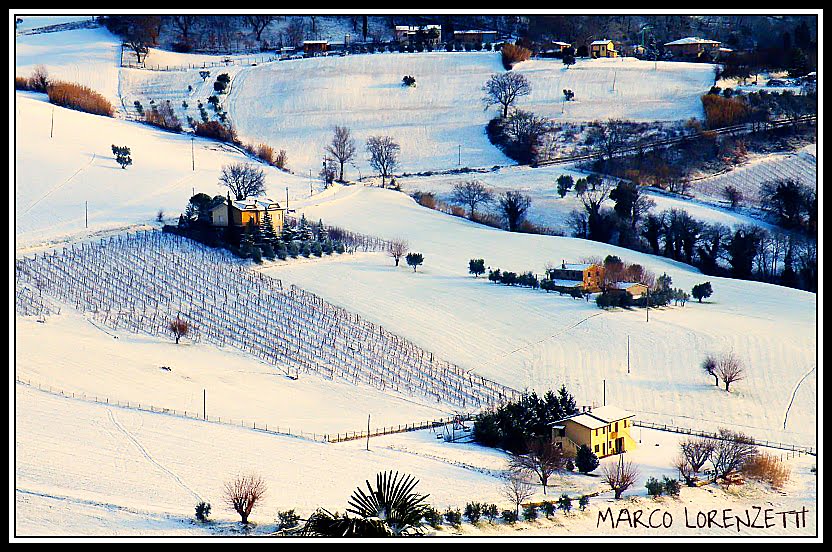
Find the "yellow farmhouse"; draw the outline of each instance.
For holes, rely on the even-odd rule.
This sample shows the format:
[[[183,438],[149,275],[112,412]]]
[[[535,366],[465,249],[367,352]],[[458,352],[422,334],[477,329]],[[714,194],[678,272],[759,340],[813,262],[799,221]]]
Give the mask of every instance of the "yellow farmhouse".
[[[599,458],[635,449],[637,444],[630,434],[634,414],[614,406],[604,406],[599,408],[589,409],[558,421],[552,424],[552,438],[555,445],[561,447],[568,455],[574,455],[581,445],[587,445]]]
[[[241,200],[233,200],[228,197],[225,203],[220,204],[211,209],[212,225],[217,226],[229,226],[244,227],[251,222],[259,227],[266,212],[270,215],[275,232],[279,234],[283,229],[285,209],[276,202],[268,198],[262,197],[252,197]]]
[[[618,52],[615,48],[613,41],[605,39],[595,41],[590,44],[590,57],[594,59],[597,58],[614,58],[618,56]]]

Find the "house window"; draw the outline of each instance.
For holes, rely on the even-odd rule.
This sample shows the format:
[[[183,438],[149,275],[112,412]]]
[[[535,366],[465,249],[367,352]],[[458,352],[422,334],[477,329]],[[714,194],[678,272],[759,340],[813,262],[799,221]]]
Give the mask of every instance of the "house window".
[[[599,445],[595,445],[594,450],[595,453],[598,453],[599,451]]]
[[[615,425],[615,431],[618,432],[618,422],[616,422]]]

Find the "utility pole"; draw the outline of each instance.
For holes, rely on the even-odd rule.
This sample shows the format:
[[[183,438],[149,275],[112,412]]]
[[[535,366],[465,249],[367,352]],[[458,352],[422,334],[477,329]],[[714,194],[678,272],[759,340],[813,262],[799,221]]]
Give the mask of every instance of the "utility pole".
[[[603,406],[606,406],[606,381],[607,380],[603,379]]]
[[[203,419],[207,421],[206,406],[206,389],[203,389]]]
[[[313,193],[312,178],[312,171],[310,168],[309,173],[309,179],[310,191],[310,197],[311,197]]]
[[[458,145],[458,166],[461,166],[461,145],[462,144]]]
[[[369,451],[370,427],[370,420],[371,416],[372,415],[368,414],[367,437],[366,440],[366,450]]]
[[[649,322],[649,285],[647,288],[646,314],[646,321]]]
[[[627,339],[627,373],[630,374],[630,337],[628,334]]]
[[[288,185],[286,188],[286,212],[288,215],[289,207],[289,194]]]
[[[89,228],[88,227],[88,203],[89,202],[85,201],[85,229]]]
[[[192,171],[195,171],[195,166],[194,147],[194,140],[195,138],[192,134],[191,138],[192,152]]]
[[[51,117],[50,137],[50,140],[53,136],[54,124],[54,107],[52,108]]]

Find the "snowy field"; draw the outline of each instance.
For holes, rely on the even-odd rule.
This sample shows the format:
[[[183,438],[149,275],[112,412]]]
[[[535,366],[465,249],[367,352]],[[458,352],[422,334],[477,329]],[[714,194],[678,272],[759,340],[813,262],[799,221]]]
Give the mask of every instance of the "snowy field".
[[[152,224],[160,209],[173,221],[183,210],[194,190],[212,195],[226,193],[218,181],[222,165],[251,160],[234,148],[199,138],[194,141],[195,170],[191,170],[191,137],[161,131],[145,125],[86,114],[62,108],[54,108],[54,136],[49,138],[53,106],[47,103],[44,95],[16,93],[16,112],[15,237],[18,250],[100,232]],[[276,200],[284,204],[288,186],[290,198],[309,197],[309,180],[261,165],[266,174],[267,192]],[[130,146],[133,164],[123,171],[113,159],[111,144]],[[89,228],[85,229],[84,201],[88,203]],[[42,162],[46,143],[49,147],[49,164]]]
[[[339,262],[338,271],[324,262],[293,265],[275,263],[268,273],[319,294],[407,338],[446,359],[510,387],[543,390],[565,384],[582,404],[602,404],[602,379],[606,379],[607,402],[635,411],[641,419],[712,430],[727,425],[762,437],[776,435],[783,441],[807,444],[815,442],[816,382],[815,294],[765,284],[708,277],[686,265],[607,245],[570,238],[511,234],[419,207],[406,195],[392,191],[354,186],[341,188],[326,199],[312,202],[302,210],[312,220],[319,218],[387,238],[402,237],[409,241],[411,250],[423,253],[426,261],[416,274],[405,265],[396,270],[389,258],[360,256]],[[500,286],[467,275],[468,259],[484,258],[488,267],[542,273],[546,264],[609,255],[642,264],[657,274],[668,272],[675,287],[687,288],[709,279],[715,290],[709,301],[651,311],[650,323],[645,323],[643,310],[606,312],[589,303],[538,291]],[[729,394],[711,384],[698,367],[706,352],[722,353],[732,349],[748,364],[748,377]],[[798,382],[807,374],[792,405],[783,431],[784,417]],[[631,373],[627,374],[627,335],[631,343]]]
[[[416,273],[380,253],[267,263],[258,269],[323,297],[468,370],[515,388],[542,391],[565,384],[581,406],[610,403],[636,412],[637,419],[711,431],[724,426],[764,439],[815,447],[817,438],[816,295],[773,285],[704,276],[687,265],[598,243],[568,238],[508,233],[420,207],[407,194],[358,185],[323,190],[307,174],[317,174],[332,125],[349,125],[359,144],[358,167],[347,167],[347,178],[371,174],[362,147],[366,136],[389,133],[402,144],[400,172],[456,168],[459,144],[463,167],[512,164],[485,138],[484,127],[494,110],[483,111],[481,84],[502,68],[498,53],[461,53],[381,54],[298,60],[223,69],[234,78],[225,105],[245,141],[287,149],[292,175],[265,166],[268,194],[282,204],[286,197],[310,219],[385,238],[405,238],[426,260]],[[60,397],[18,383],[16,393],[15,529],[18,534],[185,535],[238,534],[233,514],[222,502],[222,484],[237,473],[258,472],[266,479],[269,494],[253,516],[256,534],[272,533],[277,511],[296,507],[304,516],[320,505],[342,512],[354,487],[388,468],[414,474],[437,509],[478,501],[508,506],[499,489],[506,455],[470,444],[447,444],[428,431],[374,438],[367,453],[362,441],[328,444]],[[45,322],[16,318],[15,376],[71,393],[200,413],[204,388],[209,415],[316,433],[336,433],[376,427],[416,422],[448,416],[440,407],[365,387],[307,377],[292,381],[240,351],[129,334],[105,332],[67,305]],[[53,107],[39,94],[15,93],[15,243],[17,256],[100,235],[156,226],[158,210],[172,223],[194,192],[225,194],[217,180],[223,164],[250,160],[236,148],[128,122]],[[618,117],[641,121],[701,118],[700,96],[713,84],[712,65],[644,62],[626,59],[583,60],[566,70],[558,60],[524,62],[515,68],[531,80],[533,93],[517,105],[557,119],[580,121]],[[817,531],[815,457],[791,459],[793,478],[783,495],[753,483],[727,492],[714,486],[684,490],[679,500],[645,498],[646,477],[674,474],[669,466],[679,438],[673,434],[635,430],[640,446],[627,457],[639,464],[642,476],[627,500],[613,505],[607,491],[594,500],[590,511],[533,523],[442,529],[441,535],[640,534],[639,530],[595,528],[598,507],[666,508],[679,521],[663,534],[736,535],[736,530],[686,530],[680,522],[685,508],[809,507],[808,528],[775,528],[765,534],[807,535]],[[120,106],[170,100],[184,118],[209,96],[218,68],[204,84],[196,70],[164,73],[118,68],[119,41],[102,28],[17,36],[15,74],[25,76],[42,63],[53,77],[91,86]],[[602,311],[593,304],[539,291],[497,286],[467,274],[468,259],[484,258],[488,267],[542,274],[546,264],[611,254],[667,275],[683,290],[710,279],[715,294],[704,303],[649,311]],[[453,183],[472,176],[498,191],[519,189],[533,196],[532,221],[557,228],[578,204],[574,193],[558,198],[555,179],[569,169],[509,167],[485,174],[400,179],[405,190],[433,191],[446,198]],[[749,374],[727,393],[700,372],[704,353],[731,351],[744,360]],[[730,224],[760,222],[700,201],[684,201],[654,194],[658,209],[683,208],[700,220]],[[603,490],[597,477],[558,475],[554,491],[581,494]],[[150,63],[188,64],[208,57],[153,51]],[[193,505],[202,498],[214,504],[211,526],[193,524]],[[111,144],[130,146],[133,165],[122,171],[113,158]],[[577,94],[561,115],[561,89]],[[417,88],[400,87],[405,73],[417,77]],[[753,171],[760,161],[717,178],[738,178],[739,170]],[[703,199],[714,199],[703,183]]]
[[[362,442],[328,445],[262,434],[253,431],[94,404],[48,395],[18,384],[16,393],[17,420],[15,508],[15,529],[18,535],[195,535],[240,534],[232,511],[221,502],[223,482],[238,473],[259,473],[266,481],[268,493],[252,514],[253,534],[268,534],[275,530],[276,511],[295,508],[305,517],[319,506],[343,510],[353,489],[380,471],[392,469],[414,474],[420,481],[418,489],[429,495],[428,502],[442,510],[449,506],[463,508],[466,501],[494,502],[503,509],[510,506],[501,496],[499,475],[506,466],[503,454],[471,445],[443,443],[428,431],[371,440],[369,453]],[[599,508],[667,508],[678,521],[662,534],[686,534],[682,521],[683,509],[771,507],[780,510],[808,507],[807,528],[772,528],[764,534],[813,534],[817,525],[815,476],[808,471],[816,459],[806,456],[789,461],[794,473],[786,496],[753,484],[727,492],[714,486],[698,489],[683,489],[679,500],[663,499],[657,502],[644,497],[643,481],[648,477],[671,473],[667,466],[677,444],[675,435],[644,431],[641,447],[629,454],[642,470],[639,481],[623,502],[613,502],[606,493],[593,499],[587,512],[513,526],[483,524],[478,528],[466,524],[458,531],[445,527],[437,534],[518,534],[618,535],[639,534],[639,530],[595,528]],[[567,492],[574,496],[601,488],[598,477],[563,475],[555,477],[549,496]],[[193,522],[193,505],[200,500],[211,501],[213,524],[203,525]],[[697,530],[694,534],[733,535],[736,529]],[[545,499],[541,492],[534,499]]]
[[[583,206],[575,191],[571,189],[563,199],[557,192],[557,178],[563,174],[572,176],[574,180],[587,177],[586,173],[567,167],[547,167],[533,168],[525,166],[510,166],[492,172],[455,175],[440,175],[424,177],[403,177],[396,180],[403,191],[409,194],[415,191],[432,192],[441,200],[450,203],[453,187],[457,183],[475,179],[493,191],[495,196],[507,191],[520,191],[532,198],[532,205],[528,213],[528,220],[536,225],[560,231],[565,235],[572,235],[568,220],[571,212],[577,209],[583,212]],[[732,227],[741,224],[751,224],[767,228],[771,226],[758,219],[716,204],[687,199],[651,189],[645,189],[644,193],[657,203],[652,212],[674,209],[684,210],[698,220],[709,223],[721,223]],[[603,204],[612,209],[614,202],[608,199]],[[479,212],[489,211],[489,207],[480,206]]]
[[[503,72],[498,52],[436,53],[414,54],[391,53],[296,60],[246,68],[238,74],[227,107],[242,136],[250,140],[264,140],[286,150],[294,170],[319,169],[325,143],[330,139],[333,125],[345,125],[352,129],[360,147],[369,135],[390,134],[401,144],[401,172],[456,168],[460,146],[463,167],[508,165],[512,162],[490,144],[483,129],[496,110],[483,111],[481,87],[491,74]],[[659,63],[655,72],[651,63],[623,57],[619,60],[582,60],[568,70],[558,61],[537,60],[521,63],[514,70],[528,77],[533,93],[519,100],[517,106],[559,120],[587,121],[596,119],[623,118],[641,121],[679,120],[702,116],[700,97],[713,82],[713,66],[701,64]],[[576,98],[561,115],[562,89],[573,89]],[[364,176],[371,172],[361,146],[358,166]],[[403,75],[413,75],[417,81],[415,89],[401,86]]]
[[[114,106],[119,106],[119,67],[120,43],[118,39],[104,28],[93,28],[22,36],[18,36],[15,41],[15,75],[29,77],[36,66],[43,65],[51,78],[75,83],[90,87],[108,98]]]

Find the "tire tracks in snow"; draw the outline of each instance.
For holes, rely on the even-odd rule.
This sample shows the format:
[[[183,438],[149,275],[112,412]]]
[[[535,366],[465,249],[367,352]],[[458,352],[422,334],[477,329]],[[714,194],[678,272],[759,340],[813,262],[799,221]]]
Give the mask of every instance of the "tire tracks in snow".
[[[816,367],[817,366],[813,366],[809,371],[805,373],[795,386],[792,393],[790,401],[788,405],[784,414],[783,428],[785,431],[787,423],[789,412],[794,402],[797,393],[800,387],[803,382],[811,373],[815,371]]]
[[[81,172],[87,169],[96,159],[96,155],[94,152],[89,162],[81,167],[69,177],[61,183],[55,186],[38,199],[22,212],[21,216],[25,215],[38,204],[52,194],[57,191],[72,180]]]
[[[124,435],[149,462],[167,474],[177,482],[182,488],[195,497],[198,501],[202,501],[202,497],[183,482],[181,478],[156,460],[141,444],[116,418],[112,410],[108,408],[107,412],[110,419],[119,431]]]

